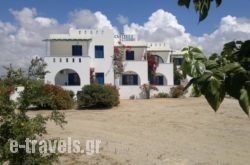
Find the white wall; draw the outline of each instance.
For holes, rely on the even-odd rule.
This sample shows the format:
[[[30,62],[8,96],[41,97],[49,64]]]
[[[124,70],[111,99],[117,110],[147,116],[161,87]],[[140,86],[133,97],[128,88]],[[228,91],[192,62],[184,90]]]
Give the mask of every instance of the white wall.
[[[72,87],[74,92],[76,92],[81,89],[84,85],[89,84],[90,84],[90,59],[89,57],[46,57],[44,59],[45,61],[48,65],[46,69],[49,70],[50,73],[46,74],[45,77],[45,83],[51,84],[55,84],[55,78],[57,73],[64,69],[71,69],[78,73],[78,74],[80,78],[80,86],[76,86]],[[71,59],[75,58],[75,62],[71,62],[74,61]],[[66,62],[66,59],[68,59],[68,62]],[[81,62],[79,62],[79,59],[81,59]]]
[[[156,73],[160,73],[165,76],[165,77],[167,80],[167,85],[174,85],[174,76],[173,72],[174,72],[173,64],[169,64],[163,63],[161,64],[159,64],[157,68]]]

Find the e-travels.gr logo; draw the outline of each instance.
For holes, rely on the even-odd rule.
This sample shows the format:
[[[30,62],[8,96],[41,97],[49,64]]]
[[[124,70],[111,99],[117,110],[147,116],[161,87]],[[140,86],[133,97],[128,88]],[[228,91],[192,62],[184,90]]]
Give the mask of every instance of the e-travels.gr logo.
[[[57,153],[55,152],[64,153],[85,153],[88,155],[92,155],[95,153],[99,153],[100,143],[101,145],[101,140],[86,140],[85,145],[86,143],[86,147],[85,150],[80,147],[81,142],[78,140],[72,140],[71,137],[68,137],[67,141],[65,140],[39,140],[41,141],[36,140],[32,140],[26,137],[25,144],[20,144],[15,140],[11,140],[10,143],[10,152],[13,153],[17,153],[19,149],[25,149],[26,153],[33,153],[37,152],[42,153]],[[38,151],[37,149],[38,146]]]

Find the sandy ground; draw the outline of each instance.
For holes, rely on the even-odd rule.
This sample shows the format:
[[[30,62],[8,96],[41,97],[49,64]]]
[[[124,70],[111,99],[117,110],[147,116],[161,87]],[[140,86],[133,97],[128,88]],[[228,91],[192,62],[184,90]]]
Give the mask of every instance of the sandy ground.
[[[185,98],[181,99],[161,99],[139,100],[122,100],[119,106],[109,110],[64,110],[68,123],[63,130],[52,123],[48,123],[48,136],[65,138],[70,137],[74,140],[80,140],[82,149],[85,147],[86,140],[101,140],[100,149],[100,153],[96,153],[91,156],[84,154],[67,154],[60,158],[60,164],[71,165],[79,164],[100,165],[250,165],[250,120],[243,112],[240,108],[236,100],[230,99],[225,99],[218,112],[214,113],[204,98]],[[41,113],[45,114],[49,111],[35,111],[29,112],[32,116],[37,113]]]

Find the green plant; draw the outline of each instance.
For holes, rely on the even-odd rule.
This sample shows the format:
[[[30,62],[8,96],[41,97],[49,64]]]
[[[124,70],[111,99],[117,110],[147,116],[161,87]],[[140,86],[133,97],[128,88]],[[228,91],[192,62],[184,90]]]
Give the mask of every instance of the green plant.
[[[186,92],[187,94],[187,91],[185,91],[183,86],[181,85],[180,85],[170,88],[170,96],[173,98],[179,98],[184,96]]]
[[[119,95],[118,91],[114,86],[110,85],[90,84],[92,85],[85,85],[82,89],[82,91],[78,92],[77,97],[78,102],[78,106],[79,108],[86,107],[92,107],[105,108],[109,108],[115,106],[117,106],[119,103]]]
[[[168,93],[160,92],[156,95],[155,94],[155,98],[169,98],[170,97]]]
[[[121,42],[120,41],[118,42],[119,46],[114,48],[114,52],[113,61],[114,72],[115,78],[119,77],[122,73],[124,71],[123,60],[126,46]]]
[[[59,152],[39,153],[39,147],[35,147],[32,153],[28,153],[25,148],[19,148],[16,153],[12,153],[10,149],[10,144],[11,140],[16,140],[19,145],[26,145],[26,138],[36,141],[38,143],[42,140],[50,140],[53,144],[57,143],[56,139],[46,139],[44,135],[47,133],[46,127],[46,123],[50,120],[54,121],[58,125],[62,127],[66,123],[64,114],[57,111],[53,110],[50,115],[45,116],[37,115],[31,118],[26,113],[26,108],[32,104],[36,104],[40,106],[47,100],[52,99],[44,94],[44,86],[42,82],[37,79],[42,79],[46,71],[44,70],[46,65],[43,63],[39,63],[43,60],[39,59],[34,60],[29,69],[28,77],[26,77],[22,69],[14,69],[11,64],[9,67],[5,67],[6,75],[0,81],[0,164],[27,165],[31,164],[36,165],[41,164],[52,165],[53,163],[58,161],[58,156],[60,156]],[[10,100],[10,95],[15,89],[18,84],[26,87],[18,102],[14,102]],[[62,94],[63,93],[59,93],[58,96]],[[21,105],[18,108],[17,105]]]
[[[210,9],[210,5],[214,0],[193,0],[194,7],[196,12],[199,12],[199,22],[205,19],[207,16]],[[178,5],[181,6],[186,6],[184,7],[189,8],[191,0],[178,0]],[[215,0],[216,5],[216,7],[220,6],[222,2],[222,0]]]
[[[54,85],[44,84],[38,81],[28,81],[23,92],[22,91],[20,99],[21,107],[21,108],[26,109],[31,105],[35,106],[39,109],[58,109],[56,110],[65,109],[71,109],[74,103],[73,97],[70,95],[74,95],[68,91],[67,91],[58,86]]]
[[[158,91],[158,88],[156,86],[149,84],[145,83],[141,85],[140,88],[142,91],[143,92],[146,94],[146,99],[149,99],[150,97],[150,91],[153,90]]]
[[[249,116],[250,94],[250,39],[244,42],[240,41],[233,41],[225,44],[223,50],[220,55],[214,55],[210,59],[206,59],[202,52],[196,48],[191,47],[182,49],[186,52],[184,58],[184,62],[182,66],[182,70],[184,74],[189,76],[192,78],[187,85],[185,89],[189,87],[191,84],[196,85],[198,90],[204,95],[210,106],[216,111],[217,111],[225,96],[227,94],[237,99],[243,111]]]
[[[193,97],[200,97],[202,95],[200,91],[198,86],[194,84],[192,88],[191,95]]]
[[[26,138],[39,141],[44,140],[51,140],[53,144],[55,139],[46,139],[44,135],[47,133],[46,129],[46,125],[47,121],[51,120],[62,127],[66,123],[65,119],[64,114],[57,112],[59,111],[54,111],[48,116],[37,115],[31,118],[26,114],[27,111],[23,109],[16,110],[16,104],[12,101],[9,98],[11,91],[6,87],[1,86],[1,89],[6,88],[5,90],[1,90],[0,99],[0,160],[0,164],[26,165],[29,164],[46,164],[51,165],[55,162],[58,162],[58,156],[60,156],[59,152],[49,153],[44,154],[39,152],[39,148],[35,147],[32,153],[27,152],[25,148],[19,148],[16,153],[12,153],[10,149],[11,140],[16,140],[19,145],[26,145]]]
[[[107,92],[111,94],[112,98],[113,106],[118,106],[120,103],[119,96],[119,92],[115,86],[110,84],[106,84],[105,83],[104,88]]]

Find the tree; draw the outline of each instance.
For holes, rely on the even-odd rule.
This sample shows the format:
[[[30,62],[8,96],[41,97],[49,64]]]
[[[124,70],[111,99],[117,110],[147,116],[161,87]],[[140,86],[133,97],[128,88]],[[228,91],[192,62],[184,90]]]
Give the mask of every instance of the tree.
[[[17,107],[19,103],[16,103],[10,100],[10,94],[14,91],[16,85],[22,85],[33,89],[29,94],[32,94],[32,92],[37,92],[39,91],[34,91],[34,85],[39,87],[41,82],[36,79],[38,78],[42,78],[42,74],[44,77],[45,64],[41,63],[41,59],[34,59],[31,63],[28,76],[24,74],[22,68],[14,69],[11,64],[9,67],[5,67],[6,71],[6,74],[1,81],[0,86],[0,164],[17,164],[21,165],[34,164],[52,164],[57,161],[60,154],[56,151],[47,153],[39,153],[39,147],[35,147],[33,153],[28,153],[25,148],[19,148],[16,153],[12,153],[10,149],[11,140],[16,140],[19,145],[23,145],[27,144],[25,139],[28,138],[31,140],[37,140],[37,144],[38,143],[43,140],[50,140],[54,144],[58,142],[57,139],[46,139],[44,135],[47,133],[46,128],[46,123],[50,120],[54,121],[57,124],[62,127],[66,123],[64,114],[54,110],[47,116],[37,115],[31,118],[31,117],[27,115],[27,110],[21,107]],[[60,97],[63,95],[59,92]],[[37,99],[33,97],[32,99]]]
[[[184,48],[183,51],[185,52],[184,59],[182,66],[182,71],[185,77],[187,75],[191,77],[191,79],[185,88],[186,89],[192,84],[196,86],[201,93],[206,99],[212,108],[217,111],[225,96],[227,94],[238,100],[239,103],[243,111],[249,116],[250,94],[250,39],[244,42],[240,41],[233,41],[225,44],[223,50],[220,55],[214,55],[207,59],[205,55],[203,55],[202,51],[197,48],[192,47]]]
[[[31,118],[27,115],[26,110],[20,109],[17,112],[15,103],[9,99],[9,97],[11,90],[8,90],[8,87],[0,90],[0,107],[0,164],[13,164],[13,165],[17,164],[21,165],[34,164],[45,164],[52,165],[53,163],[58,161],[58,156],[61,155],[57,152],[41,153],[39,151],[39,147],[35,147],[33,152],[29,153],[25,148],[18,148],[18,150],[15,154],[10,151],[11,140],[15,140],[20,145],[26,145],[26,139],[28,138],[31,140],[37,140],[37,144],[42,140],[50,140],[43,137],[47,133],[46,129],[46,125],[47,121],[51,120],[62,127],[66,122],[63,114],[56,111],[52,111],[51,115],[45,116],[39,115],[35,115],[37,116]],[[50,139],[53,144],[57,143],[56,139]]]
[[[21,85],[23,84],[25,80],[24,71],[20,68],[16,69],[10,64],[9,66],[5,66],[4,69],[6,70],[6,74],[0,82],[0,85],[9,86],[17,85]]]
[[[199,13],[199,22],[203,21],[207,16],[210,8],[211,2],[214,2],[214,0],[193,0],[194,7],[195,11]],[[181,6],[185,6],[187,8],[191,7],[190,6],[191,0],[178,0],[178,5]],[[219,7],[221,5],[222,1],[223,0],[215,0],[216,6]]]
[[[47,65],[42,58],[37,57],[33,59],[32,58],[31,63],[28,69],[28,78],[31,79],[44,79],[44,76],[49,72],[45,70],[45,69]]]

